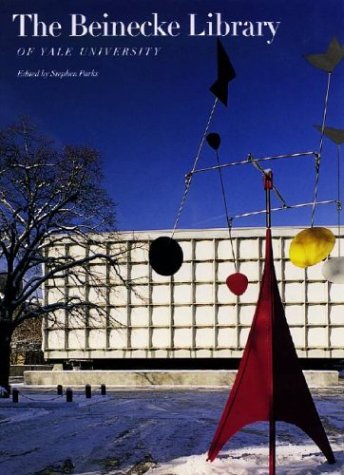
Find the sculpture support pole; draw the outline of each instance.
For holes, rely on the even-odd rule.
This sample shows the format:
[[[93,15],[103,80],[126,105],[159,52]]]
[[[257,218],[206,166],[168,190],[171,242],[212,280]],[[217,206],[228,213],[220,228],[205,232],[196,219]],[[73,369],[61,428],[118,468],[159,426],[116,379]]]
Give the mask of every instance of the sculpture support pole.
[[[266,200],[266,226],[269,230],[271,227],[271,191],[273,187],[273,178],[272,171],[270,170],[264,170],[264,185]]]
[[[269,429],[269,475],[275,475],[276,455],[276,430],[274,414],[270,414]]]
[[[270,330],[271,333],[269,337],[270,345],[268,358],[271,366],[270,397],[269,420],[269,475],[275,475],[276,463],[276,423],[274,409],[274,384],[273,377],[274,379],[273,362],[273,330],[272,332],[273,321]],[[271,229],[271,191],[273,188],[273,179],[271,170],[264,170],[264,185],[266,201],[266,225],[267,229]]]

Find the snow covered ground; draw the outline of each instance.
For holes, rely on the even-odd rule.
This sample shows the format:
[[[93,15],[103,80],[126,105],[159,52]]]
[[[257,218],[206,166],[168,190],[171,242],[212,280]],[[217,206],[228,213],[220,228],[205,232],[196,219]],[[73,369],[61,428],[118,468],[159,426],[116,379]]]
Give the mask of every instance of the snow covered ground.
[[[15,404],[10,400],[0,400],[0,475],[50,475],[68,473],[83,475],[139,475],[145,473],[149,475],[260,475],[268,473],[268,428],[266,423],[259,423],[246,427],[231,440],[213,463],[206,462],[206,454],[228,395],[228,390],[214,389],[115,390],[102,397],[94,388],[92,398],[87,400],[81,389],[75,394],[73,403],[65,403],[65,396],[57,397],[53,390],[43,389],[35,390],[20,386],[19,404]],[[337,464],[329,465],[315,444],[297,428],[283,423],[277,423],[277,474],[300,475],[319,474],[344,475],[344,385],[325,390],[311,390],[337,460]]]

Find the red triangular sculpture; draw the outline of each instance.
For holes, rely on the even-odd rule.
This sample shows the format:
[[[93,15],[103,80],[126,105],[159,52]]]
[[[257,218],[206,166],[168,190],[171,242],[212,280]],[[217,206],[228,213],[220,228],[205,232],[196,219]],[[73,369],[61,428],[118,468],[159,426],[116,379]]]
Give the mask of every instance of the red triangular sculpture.
[[[334,463],[335,459],[299,363],[290,332],[279,293],[274,269],[271,238],[271,231],[268,227],[266,234],[266,247],[265,266],[256,310],[246,346],[235,381],[208,453],[208,460],[213,461],[223,446],[235,433],[248,424],[259,421],[284,421],[298,426],[314,440],[324,454],[329,463]]]

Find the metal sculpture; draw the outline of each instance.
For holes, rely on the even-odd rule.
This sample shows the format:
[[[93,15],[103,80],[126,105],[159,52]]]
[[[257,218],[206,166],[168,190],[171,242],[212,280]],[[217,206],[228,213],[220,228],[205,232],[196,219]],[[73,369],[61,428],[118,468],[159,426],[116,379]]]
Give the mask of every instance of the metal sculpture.
[[[282,421],[296,425],[312,438],[324,454],[329,463],[335,463],[335,459],[300,366],[286,319],[277,284],[274,266],[271,236],[271,219],[270,192],[272,188],[272,174],[268,171],[264,180],[267,207],[266,212],[267,229],[266,236],[265,264],[256,311],[237,375],[208,453],[208,460],[213,461],[225,443],[237,432],[246,425],[259,421],[269,421],[269,475],[275,475],[276,457],[276,421]]]
[[[344,131],[326,128],[326,120],[331,78],[334,69],[344,57],[344,48],[333,38],[325,54],[311,55],[305,57],[312,65],[326,72],[328,76],[322,124],[319,128],[321,135],[318,151],[301,152],[256,158],[250,153],[246,160],[220,164],[219,153],[221,139],[218,133],[208,133],[218,100],[227,106],[228,98],[228,84],[235,76],[235,71],[219,39],[217,44],[218,62],[218,77],[210,89],[216,97],[205,128],[192,169],[186,176],[184,193],[181,200],[171,238],[164,238],[172,241],[195,174],[218,170],[234,264],[236,272],[226,278],[228,289],[239,296],[245,291],[248,283],[247,277],[240,273],[238,262],[235,255],[231,232],[233,219],[262,214],[266,214],[266,242],[265,265],[256,309],[248,339],[236,378],[208,453],[208,460],[213,461],[225,443],[243,427],[257,421],[269,421],[269,475],[275,475],[276,461],[276,421],[283,421],[300,427],[318,446],[330,463],[334,463],[335,459],[299,363],[286,318],[278,289],[274,267],[271,234],[271,212],[308,206],[312,207],[311,220],[311,227],[301,232],[293,241],[290,250],[290,259],[297,265],[304,268],[315,264],[328,257],[334,246],[335,237],[329,229],[314,226],[315,214],[318,205],[337,204],[338,214],[341,209],[341,203],[339,190],[337,200],[317,200],[319,186],[320,167],[324,136],[327,135],[337,143],[344,141]],[[223,168],[242,165],[254,166],[263,177],[266,201],[265,209],[229,217],[222,172]],[[306,203],[288,204],[273,182],[271,170],[265,170],[262,165],[263,162],[288,158],[297,159],[301,157],[310,157],[314,159],[315,179],[313,197],[313,201]],[[153,268],[163,275],[172,275],[181,266],[182,258],[179,252],[173,257],[165,240],[161,255],[159,246],[153,241],[150,251],[150,260]],[[204,141],[216,152],[216,165],[205,168],[197,168]],[[282,206],[271,208],[271,194],[272,190]],[[155,266],[155,257],[159,261],[167,260],[169,272],[165,272],[164,264],[159,263]],[[331,276],[338,271],[329,263],[327,273]],[[343,262],[340,260],[340,279],[344,278]],[[155,245],[159,252],[155,252]]]

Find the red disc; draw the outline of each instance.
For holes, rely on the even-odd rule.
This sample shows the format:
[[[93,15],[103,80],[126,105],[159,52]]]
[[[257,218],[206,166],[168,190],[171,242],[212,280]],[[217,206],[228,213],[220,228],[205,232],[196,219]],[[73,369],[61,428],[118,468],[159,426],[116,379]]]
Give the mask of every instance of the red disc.
[[[236,295],[242,295],[246,290],[248,285],[248,281],[247,276],[238,272],[227,277],[226,282],[227,285],[230,291]]]

